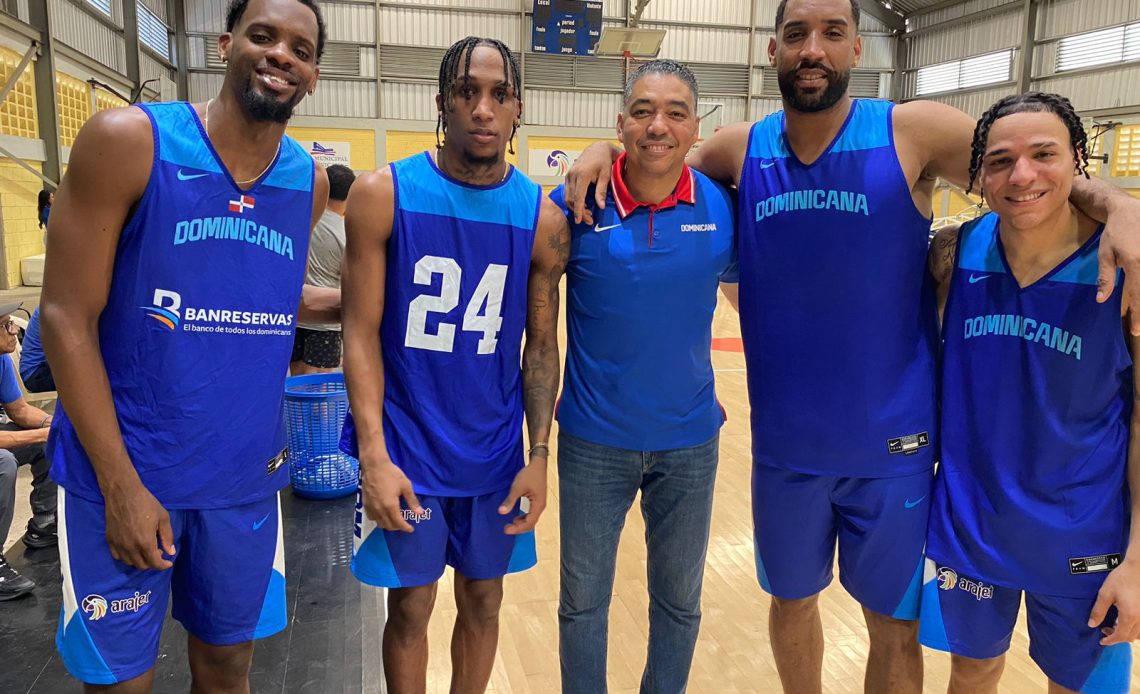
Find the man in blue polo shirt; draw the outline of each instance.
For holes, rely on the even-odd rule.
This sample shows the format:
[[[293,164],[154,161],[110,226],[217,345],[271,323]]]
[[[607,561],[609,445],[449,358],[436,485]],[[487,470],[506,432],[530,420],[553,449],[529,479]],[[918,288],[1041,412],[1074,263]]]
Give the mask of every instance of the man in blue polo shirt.
[[[616,129],[626,151],[615,163],[605,209],[594,211],[594,225],[573,224],[568,276],[568,347],[564,388],[558,412],[560,426],[558,458],[561,534],[560,650],[563,692],[606,692],[607,621],[619,539],[626,515],[639,490],[647,537],[650,635],[642,692],[680,692],[685,690],[700,621],[700,599],[723,412],[715,396],[711,357],[711,324],[719,281],[736,282],[732,200],[725,189],[683,163],[698,134],[697,85],[691,70],[674,61],[656,60],[641,65],[628,80]],[[562,186],[550,195],[565,211]]]

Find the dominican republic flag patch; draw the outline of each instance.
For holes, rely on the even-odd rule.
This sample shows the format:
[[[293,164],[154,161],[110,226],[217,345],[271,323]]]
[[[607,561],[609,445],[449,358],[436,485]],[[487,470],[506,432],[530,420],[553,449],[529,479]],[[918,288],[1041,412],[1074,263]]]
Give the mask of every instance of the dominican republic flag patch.
[[[229,211],[236,213],[243,213],[245,209],[254,209],[255,205],[255,201],[253,197],[245,195],[241,195],[237,200],[229,200]]]

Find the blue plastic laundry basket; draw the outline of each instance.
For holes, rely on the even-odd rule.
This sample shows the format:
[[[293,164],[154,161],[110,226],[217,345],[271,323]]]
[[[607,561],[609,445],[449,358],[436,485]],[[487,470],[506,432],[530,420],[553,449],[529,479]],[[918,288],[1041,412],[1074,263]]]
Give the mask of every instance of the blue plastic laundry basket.
[[[348,409],[348,402],[343,373],[328,373],[298,376],[286,379],[284,412],[289,442],[290,481],[295,494],[307,498],[327,499],[350,495],[356,491],[359,474],[359,463],[356,459],[341,452],[339,446],[341,431]]]

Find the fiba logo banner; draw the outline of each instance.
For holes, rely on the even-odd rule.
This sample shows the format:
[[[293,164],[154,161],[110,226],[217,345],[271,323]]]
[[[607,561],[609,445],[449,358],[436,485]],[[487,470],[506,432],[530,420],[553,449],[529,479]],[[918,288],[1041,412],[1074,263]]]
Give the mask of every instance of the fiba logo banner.
[[[81,606],[84,612],[88,614],[89,621],[97,621],[106,616],[108,607],[106,599],[98,594],[91,594],[84,598]]]
[[[565,152],[559,150],[555,150],[547,157],[547,166],[556,170],[558,176],[564,176],[569,168],[569,159]]]
[[[156,289],[154,293],[153,306],[141,307],[148,315],[172,331],[177,328],[181,320],[181,296],[176,292],[160,289]]]
[[[577,158],[581,155],[580,151],[564,149],[550,149],[536,148],[529,151],[529,174],[535,176],[564,177]]]

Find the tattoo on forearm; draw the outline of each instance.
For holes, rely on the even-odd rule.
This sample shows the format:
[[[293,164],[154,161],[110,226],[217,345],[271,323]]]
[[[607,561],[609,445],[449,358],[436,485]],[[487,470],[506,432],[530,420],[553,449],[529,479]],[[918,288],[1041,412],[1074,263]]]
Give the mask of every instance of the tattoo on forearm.
[[[547,245],[556,255],[555,263],[545,271],[536,268],[532,276],[529,290],[528,343],[523,356],[524,408],[531,432],[548,432],[551,424],[560,375],[556,331],[560,299],[559,292],[559,282],[569,258],[570,246],[567,234],[556,233],[548,236]]]

